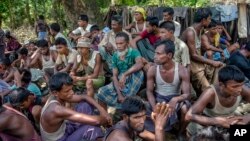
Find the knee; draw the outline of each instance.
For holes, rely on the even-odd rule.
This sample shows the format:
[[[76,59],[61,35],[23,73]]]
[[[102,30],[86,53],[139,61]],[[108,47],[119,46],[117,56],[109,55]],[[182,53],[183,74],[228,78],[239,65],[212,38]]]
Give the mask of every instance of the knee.
[[[185,103],[181,108],[181,113],[185,115],[186,114],[188,110],[188,107]]]

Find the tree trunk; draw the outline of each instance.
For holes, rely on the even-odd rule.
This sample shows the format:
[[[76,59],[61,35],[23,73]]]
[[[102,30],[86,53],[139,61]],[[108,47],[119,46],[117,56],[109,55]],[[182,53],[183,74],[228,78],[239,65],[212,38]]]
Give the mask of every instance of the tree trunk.
[[[26,0],[26,7],[25,5],[26,9],[26,15],[28,19],[29,24],[33,26],[32,23],[32,19],[30,13],[30,11],[29,0]]]
[[[77,25],[77,21],[78,17],[80,14],[84,14],[88,15],[89,19],[89,23],[94,24],[103,25],[102,15],[100,13],[100,9],[96,2],[99,0],[62,0],[62,6],[64,7],[66,15],[69,20],[71,25],[73,25],[69,27],[76,27]]]

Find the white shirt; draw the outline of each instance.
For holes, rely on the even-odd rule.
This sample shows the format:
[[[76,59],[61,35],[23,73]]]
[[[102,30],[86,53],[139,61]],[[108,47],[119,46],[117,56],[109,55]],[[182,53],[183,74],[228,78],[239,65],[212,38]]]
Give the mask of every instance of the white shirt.
[[[86,28],[87,29],[83,29],[83,27],[79,27],[71,32],[74,34],[81,34],[83,37],[86,33],[90,32],[90,28],[93,26],[90,24],[88,24]]]

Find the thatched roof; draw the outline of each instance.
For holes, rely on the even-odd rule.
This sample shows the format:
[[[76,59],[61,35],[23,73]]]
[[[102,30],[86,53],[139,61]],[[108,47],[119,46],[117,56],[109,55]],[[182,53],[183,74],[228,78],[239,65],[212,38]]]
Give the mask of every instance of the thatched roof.
[[[239,3],[237,4],[242,3],[246,3],[250,4],[250,0],[211,0],[212,3],[218,3],[231,4],[231,3],[235,4]]]

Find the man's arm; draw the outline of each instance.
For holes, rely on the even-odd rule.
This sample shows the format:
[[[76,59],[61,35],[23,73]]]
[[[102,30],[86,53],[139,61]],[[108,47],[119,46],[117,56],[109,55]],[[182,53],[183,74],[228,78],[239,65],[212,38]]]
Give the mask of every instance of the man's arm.
[[[190,97],[190,91],[191,93],[190,84],[190,78],[189,73],[187,69],[187,68],[184,67],[179,65],[179,75],[181,79],[181,89],[182,95],[175,97],[173,98],[176,99],[177,102],[181,102],[185,100],[188,100]]]
[[[250,102],[250,88],[249,87],[244,85],[242,90],[241,94],[243,98],[246,102]]]
[[[186,35],[187,39],[187,47],[188,45],[190,55],[192,60],[199,62],[204,64],[213,65],[215,61],[208,59],[206,59],[202,56],[198,55],[198,53],[196,49],[195,42],[195,36],[193,31],[192,30],[188,30],[190,31],[187,31]]]
[[[111,132],[106,141],[133,141],[126,132],[125,132],[121,130],[113,130],[115,131]]]
[[[132,40],[130,42],[131,47],[136,48],[137,48],[137,47],[136,43],[143,38],[139,35],[137,36]]]
[[[204,46],[205,50],[211,50],[217,52],[223,53],[223,50],[215,47],[213,46],[209,43],[207,35],[203,34],[205,35],[202,35],[201,40],[201,44],[203,48]]]
[[[59,71],[62,72],[70,72],[71,69],[73,65],[73,63],[69,63],[66,67]]]
[[[229,128],[231,124],[232,125],[235,124],[241,120],[243,118],[239,117],[210,117],[202,115],[203,111],[210,102],[211,104],[214,100],[215,102],[215,96],[216,96],[213,89],[212,88],[208,88],[210,89],[205,90],[201,96],[200,97],[188,111],[185,117],[185,120],[190,122],[190,121],[198,123],[202,125],[208,126],[212,125],[213,126],[220,126],[225,128]]]
[[[90,125],[101,125],[106,123],[107,122],[105,118],[101,116],[93,115],[86,115],[88,114],[79,113],[75,111],[68,108],[64,107],[60,105],[55,105],[55,110],[53,111],[55,115],[55,117],[60,119],[67,120],[75,122],[77,122]],[[51,114],[53,114],[52,112]]]
[[[142,61],[142,57],[137,57],[135,61],[136,62],[130,69],[126,71],[123,75],[127,77],[127,76],[131,75],[131,74],[136,72],[142,69],[144,65]]]
[[[146,94],[147,92],[147,98],[149,102],[152,107],[152,109],[155,109],[156,101],[154,95],[154,88],[155,78],[156,68],[155,66],[151,66],[148,71],[147,74],[147,89]]]
[[[41,55],[40,53],[36,52],[35,53],[36,55],[35,56],[31,61],[29,64],[29,67],[31,67],[38,63],[40,61]]]

